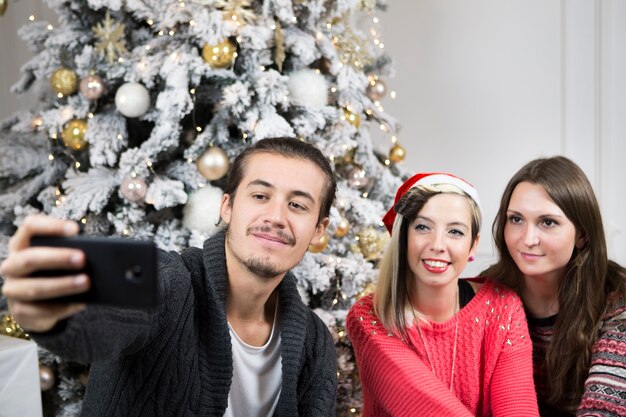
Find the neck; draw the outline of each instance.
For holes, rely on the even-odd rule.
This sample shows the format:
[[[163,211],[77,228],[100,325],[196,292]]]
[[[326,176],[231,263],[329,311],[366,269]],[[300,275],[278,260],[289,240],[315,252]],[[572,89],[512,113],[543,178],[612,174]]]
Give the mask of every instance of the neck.
[[[558,289],[560,280],[554,277],[550,278],[524,277],[524,281],[521,290],[521,297],[525,307],[531,316],[535,318],[543,318],[553,316],[559,312]]]
[[[441,287],[423,286],[418,283],[416,288],[413,292],[412,303],[414,308],[429,319],[435,322],[444,322],[450,319],[458,312],[459,308],[458,292],[459,292],[457,279],[448,285]]]

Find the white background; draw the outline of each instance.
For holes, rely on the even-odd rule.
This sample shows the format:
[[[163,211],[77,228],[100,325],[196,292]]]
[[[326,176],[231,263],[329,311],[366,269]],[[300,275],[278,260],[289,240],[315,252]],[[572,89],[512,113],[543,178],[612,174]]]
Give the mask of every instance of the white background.
[[[506,182],[524,163],[536,157],[560,154],[570,157],[582,166],[593,184],[602,208],[611,258],[626,265],[626,160],[626,1],[614,0],[390,0],[388,13],[379,13],[385,49],[395,59],[396,77],[386,81],[389,89],[397,91],[397,99],[384,98],[382,103],[386,111],[399,120],[402,126],[398,139],[408,152],[404,165],[411,171],[448,171],[465,178],[477,187],[481,196],[485,220],[477,259],[465,273],[470,276],[494,260],[491,232],[491,224]],[[12,96],[7,90],[19,77],[19,68],[30,56],[24,44],[15,34],[31,13],[40,18],[53,18],[53,14],[41,6],[41,0],[9,1],[9,8],[0,21],[0,119],[29,106],[36,100]],[[389,138],[377,138],[377,146],[386,150],[390,145]]]

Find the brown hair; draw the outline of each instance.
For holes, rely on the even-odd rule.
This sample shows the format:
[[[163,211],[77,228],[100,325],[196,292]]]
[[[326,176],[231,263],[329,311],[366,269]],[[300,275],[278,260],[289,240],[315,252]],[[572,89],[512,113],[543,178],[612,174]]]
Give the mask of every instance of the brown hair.
[[[325,176],[324,183],[324,187],[320,203],[320,211],[318,219],[318,224],[329,215],[335,195],[336,189],[336,182],[332,166],[319,149],[312,145],[294,138],[280,137],[275,138],[268,138],[260,140],[253,145],[247,148],[236,157],[231,167],[224,192],[230,195],[231,201],[234,200],[237,189],[243,179],[248,160],[254,155],[260,153],[267,153],[278,154],[290,158],[296,158],[309,161],[318,166]],[[298,173],[290,173],[294,176]]]
[[[545,364],[550,392],[547,401],[555,405],[576,406],[580,401],[590,366],[592,346],[596,339],[602,315],[607,306],[607,297],[611,291],[620,291],[625,294],[626,270],[608,259],[607,251],[600,209],[591,185],[580,167],[565,157],[558,156],[533,160],[521,168],[509,181],[502,196],[499,209],[493,224],[493,234],[499,254],[499,261],[482,273],[489,276],[520,293],[523,283],[523,276],[507,249],[504,234],[509,203],[514,190],[519,183],[524,182],[541,185],[575,227],[578,235],[583,236],[585,243],[583,247],[574,250],[558,289],[559,313],[555,324],[554,335],[547,348]]]
[[[394,222],[390,240],[383,256],[378,265],[378,278],[374,300],[375,311],[385,328],[406,340],[407,326],[405,319],[405,313],[408,309],[410,304],[409,294],[410,288],[408,265],[407,243],[409,226],[417,216],[429,199],[438,194],[458,194],[467,198],[472,217],[471,230],[472,245],[476,244],[481,224],[481,214],[477,204],[471,197],[455,185],[447,184],[438,184],[434,185],[419,185],[409,189],[398,201],[393,207],[397,214]]]

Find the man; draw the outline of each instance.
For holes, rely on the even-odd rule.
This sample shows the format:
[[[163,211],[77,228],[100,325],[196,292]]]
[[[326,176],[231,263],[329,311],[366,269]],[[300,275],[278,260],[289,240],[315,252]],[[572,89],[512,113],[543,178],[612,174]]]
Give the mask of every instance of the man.
[[[66,359],[92,363],[82,414],[88,416],[331,416],[335,415],[336,375],[334,344],[326,326],[300,299],[293,276],[288,271],[302,259],[310,243],[315,243],[324,235],[336,187],[331,166],[321,152],[312,146],[294,139],[277,138],[260,141],[240,154],[234,161],[221,204],[221,217],[227,228],[206,241],[203,249],[189,248],[182,254],[159,252],[159,277],[163,302],[151,311],[45,302],[46,299],[87,291],[90,279],[83,275],[54,278],[31,278],[36,270],[81,268],[85,261],[83,253],[74,249],[29,247],[30,237],[36,235],[75,235],[79,229],[75,223],[42,216],[29,217],[10,240],[8,257],[0,267],[0,273],[5,277],[4,292],[12,315],[37,342]]]

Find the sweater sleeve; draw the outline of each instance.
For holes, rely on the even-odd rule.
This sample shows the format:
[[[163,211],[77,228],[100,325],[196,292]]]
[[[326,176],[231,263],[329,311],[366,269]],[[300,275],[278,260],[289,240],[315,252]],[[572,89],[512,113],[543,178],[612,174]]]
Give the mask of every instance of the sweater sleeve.
[[[621,416],[626,415],[626,306],[621,302],[605,319],[598,338],[593,346],[591,364],[582,399],[576,415],[578,417],[588,417]]]
[[[473,415],[464,405],[433,373],[409,346],[397,337],[389,334],[372,311],[371,295],[354,304],[347,317],[347,328],[349,337],[354,349],[360,374],[363,391],[364,402],[374,404],[388,415],[396,417],[411,417],[428,411],[428,415],[443,417],[469,417]]]
[[[159,251],[159,276],[161,299],[160,305],[152,309],[136,309],[91,305],[84,311],[62,322],[52,332],[31,334],[32,338],[39,344],[65,359],[83,363],[90,363],[97,360],[111,359],[119,356],[135,353],[157,336],[161,327],[170,325],[164,322],[179,316],[180,312],[172,311],[172,307],[184,304],[171,300],[188,298],[190,293],[190,284],[183,285],[187,288],[180,287],[179,283],[190,282],[189,276],[184,273],[186,269],[179,255]]]
[[[511,416],[526,417],[539,417],[536,393],[533,380],[532,351],[532,344],[530,338],[525,314],[519,297],[513,296],[508,300],[505,308],[510,311],[510,318],[507,324],[502,324],[493,329],[494,333],[507,332],[502,336],[494,336],[494,340],[499,340],[501,344],[494,369],[490,386],[492,417],[507,417]]]

